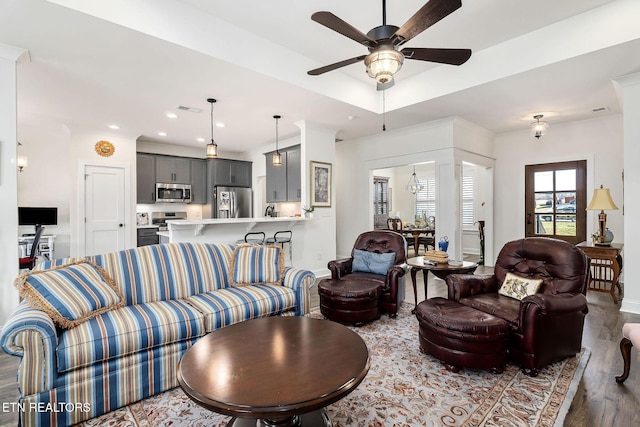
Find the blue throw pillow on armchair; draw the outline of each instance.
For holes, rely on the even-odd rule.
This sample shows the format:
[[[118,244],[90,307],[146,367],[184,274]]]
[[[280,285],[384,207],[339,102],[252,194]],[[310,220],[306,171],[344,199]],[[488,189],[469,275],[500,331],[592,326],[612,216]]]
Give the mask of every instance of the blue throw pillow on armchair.
[[[390,267],[394,265],[395,258],[396,254],[394,252],[384,253],[378,253],[355,249],[352,264],[352,272],[365,272],[383,275],[385,275]]]

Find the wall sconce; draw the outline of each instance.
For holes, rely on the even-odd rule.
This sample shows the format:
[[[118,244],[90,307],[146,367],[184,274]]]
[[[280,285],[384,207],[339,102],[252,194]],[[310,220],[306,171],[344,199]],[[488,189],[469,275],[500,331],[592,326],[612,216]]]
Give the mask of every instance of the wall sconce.
[[[537,139],[538,139],[545,134],[547,127],[547,122],[545,121],[541,121],[539,120],[543,118],[543,114],[539,114],[532,117],[537,121],[531,124],[531,130],[532,136],[533,136]]]
[[[605,188],[601,185],[599,189],[595,189],[591,201],[586,209],[587,210],[598,210],[602,211],[598,214],[599,228],[599,233],[594,244],[600,246],[610,246],[611,242],[613,239],[613,233],[609,231],[609,236],[607,236],[606,220],[607,216],[604,210],[618,210],[618,208],[613,201],[608,188]]]
[[[22,155],[18,155],[20,156],[17,156],[16,161],[17,168],[20,173],[22,173],[24,169],[28,166],[28,160],[27,156]]]

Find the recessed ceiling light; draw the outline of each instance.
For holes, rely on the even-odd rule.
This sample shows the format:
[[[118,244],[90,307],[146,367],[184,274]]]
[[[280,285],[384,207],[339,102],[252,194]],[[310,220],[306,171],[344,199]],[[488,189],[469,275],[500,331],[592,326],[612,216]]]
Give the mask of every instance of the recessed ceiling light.
[[[197,138],[197,141],[199,142],[203,142],[206,140],[203,138]]]
[[[167,113],[166,116],[171,119],[179,118],[178,117],[178,115],[174,113]]]
[[[121,128],[117,125],[113,124],[114,125],[109,125],[110,130],[111,129],[112,129],[116,130]]]
[[[167,136],[167,133],[165,132],[158,132],[158,135],[161,136]]]
[[[358,118],[358,117],[354,115],[350,115],[347,117],[349,121],[352,121]]]
[[[218,122],[217,124],[216,122],[216,127],[220,128],[224,128],[225,126],[225,124],[220,122]]]

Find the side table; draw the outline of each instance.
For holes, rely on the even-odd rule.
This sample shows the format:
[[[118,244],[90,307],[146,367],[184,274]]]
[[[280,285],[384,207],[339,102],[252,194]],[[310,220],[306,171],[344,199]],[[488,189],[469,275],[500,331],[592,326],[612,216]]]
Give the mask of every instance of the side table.
[[[460,265],[439,264],[433,265],[425,263],[423,255],[407,259],[406,263],[411,267],[411,274],[414,296],[415,306],[411,313],[415,315],[415,311],[418,304],[417,297],[416,275],[419,270],[423,270],[423,280],[425,292],[425,299],[427,299],[428,274],[430,270],[433,275],[443,280],[450,274],[470,274],[474,272],[478,266],[478,264],[473,262],[465,261]]]
[[[619,302],[616,293],[616,287],[620,295],[622,295],[622,289],[619,283],[619,276],[622,269],[622,259],[621,252],[624,244],[619,243],[613,243],[609,246],[594,245],[592,242],[584,241],[576,246],[591,258],[591,275],[587,290],[610,293],[615,305]]]

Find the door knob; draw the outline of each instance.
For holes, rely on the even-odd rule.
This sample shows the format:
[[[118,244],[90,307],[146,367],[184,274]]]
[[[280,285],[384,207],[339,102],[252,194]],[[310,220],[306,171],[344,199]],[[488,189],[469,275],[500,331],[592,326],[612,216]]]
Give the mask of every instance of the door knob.
[[[120,222],[119,227],[123,227],[125,225],[121,223]]]

